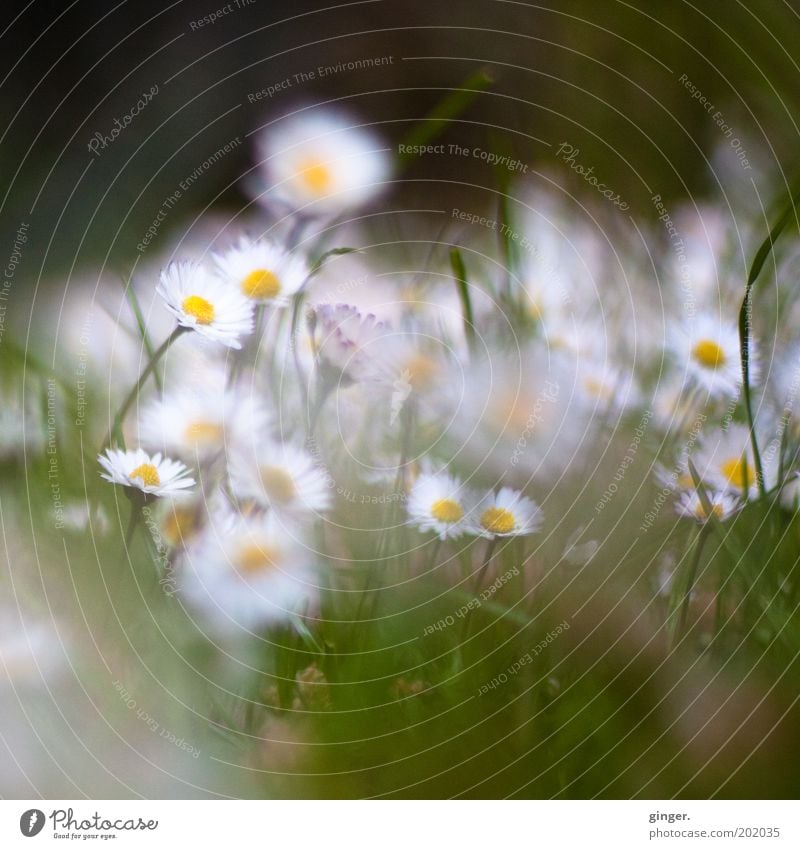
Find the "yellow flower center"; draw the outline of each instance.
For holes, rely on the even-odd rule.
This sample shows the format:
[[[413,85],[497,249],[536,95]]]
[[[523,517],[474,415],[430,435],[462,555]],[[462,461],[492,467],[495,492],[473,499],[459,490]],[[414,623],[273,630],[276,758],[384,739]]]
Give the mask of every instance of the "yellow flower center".
[[[438,521],[448,523],[454,523],[459,521],[463,517],[464,513],[460,504],[453,499],[443,498],[435,501],[431,506],[431,515]]]
[[[191,295],[183,300],[182,305],[184,311],[188,314],[194,317],[199,324],[207,325],[213,322],[215,317],[215,312],[214,307],[209,301],[202,297],[197,295]]]
[[[723,517],[723,512],[722,505],[718,503],[710,504],[711,508],[711,515],[721,521]],[[701,501],[698,500],[698,503],[695,510],[695,514],[698,519],[704,519],[709,518]]]
[[[712,340],[706,339],[696,343],[692,351],[693,358],[701,365],[707,368],[715,369],[724,364],[725,360],[725,354],[721,346]]]
[[[297,491],[293,478],[285,469],[275,466],[262,466],[260,470],[260,476],[263,487],[269,500],[281,504],[288,504],[295,496]]]
[[[186,440],[197,447],[207,445],[212,445],[221,441],[223,434],[223,429],[219,424],[201,420],[192,423],[186,428],[185,435]]]
[[[332,184],[332,175],[330,169],[325,163],[312,159],[302,161],[298,175],[307,188],[317,194],[324,194],[329,192]]]
[[[275,568],[279,563],[280,558],[279,553],[276,549],[256,543],[251,543],[244,546],[238,553],[236,559],[236,568],[240,573],[248,575],[255,575]]]
[[[487,420],[496,431],[509,433],[523,431],[527,428],[532,430],[536,428],[536,424],[530,414],[530,407],[528,402],[533,400],[519,393],[508,390],[499,390],[496,396],[496,403],[491,403],[487,411]]]
[[[584,387],[588,393],[602,400],[610,400],[613,395],[612,387],[607,383],[593,376],[589,376],[584,379]]]
[[[733,486],[744,488],[746,484],[749,485],[755,482],[755,474],[751,465],[742,458],[733,458],[723,462],[720,467],[720,471],[727,481]]]
[[[543,320],[543,308],[538,298],[528,293],[527,304],[527,308],[530,318],[538,322]]]
[[[129,478],[140,478],[144,486],[160,486],[160,478],[156,467],[150,463],[143,463],[137,467],[130,473]]]
[[[176,546],[193,536],[199,527],[198,517],[194,507],[174,507],[163,519],[161,529],[162,534],[170,545]]]
[[[408,373],[408,379],[413,388],[419,390],[431,385],[438,373],[439,369],[437,363],[429,357],[422,355],[415,355],[407,364],[406,369]]]
[[[516,524],[515,518],[512,512],[504,508],[494,506],[489,508],[481,515],[480,522],[484,529],[492,533],[500,534],[512,532]]]
[[[266,269],[255,269],[246,276],[242,282],[241,288],[243,293],[249,298],[259,300],[266,300],[275,298],[281,292],[281,285],[278,277],[274,272]]]

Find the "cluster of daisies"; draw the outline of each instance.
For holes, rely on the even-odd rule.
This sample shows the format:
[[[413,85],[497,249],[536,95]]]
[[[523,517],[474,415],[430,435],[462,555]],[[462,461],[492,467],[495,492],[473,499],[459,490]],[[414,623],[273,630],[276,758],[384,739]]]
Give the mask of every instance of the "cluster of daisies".
[[[262,182],[255,186],[255,197],[284,225],[281,238],[240,235],[198,260],[171,261],[161,272],[152,303],[173,320],[158,347],[150,343],[144,373],[131,392],[137,416],[123,416],[122,429],[135,448],[110,447],[99,457],[105,479],[133,490],[140,505],[162,496],[156,542],[166,542],[183,598],[222,629],[255,629],[309,608],[320,584],[321,563],[346,559],[346,552],[326,548],[341,542],[348,527],[337,508],[377,489],[405,505],[404,523],[432,539],[523,537],[541,531],[544,516],[533,495],[560,487],[586,487],[612,434],[620,428],[661,451],[655,479],[681,517],[728,519],[748,500],[779,489],[786,505],[795,503],[798,490],[786,434],[794,435],[790,408],[800,381],[792,355],[780,381],[761,382],[757,345],[750,339],[751,376],[759,420],[777,423],[775,433],[757,431],[755,442],[743,420],[738,311],[741,294],[738,279],[718,280],[719,259],[729,247],[710,210],[702,215],[702,229],[683,221],[684,251],[678,259],[668,248],[659,259],[661,298],[640,298],[653,266],[652,256],[620,251],[589,219],[582,222],[552,193],[521,186],[516,195],[521,249],[500,264],[486,228],[460,235],[473,246],[461,291],[454,283],[449,257],[428,257],[424,275],[373,266],[361,253],[328,252],[324,240],[337,216],[377,197],[389,179],[390,167],[381,139],[334,116],[300,116],[280,128],[267,128],[260,144]],[[351,303],[335,295],[354,288]]]
[[[535,502],[518,491],[507,487],[502,488],[496,493],[489,493],[482,496],[465,488],[459,479],[445,472],[421,474],[414,483],[409,494],[407,508],[411,523],[423,531],[433,531],[442,540],[468,534],[483,536],[491,539],[536,533],[542,522],[541,510]]]

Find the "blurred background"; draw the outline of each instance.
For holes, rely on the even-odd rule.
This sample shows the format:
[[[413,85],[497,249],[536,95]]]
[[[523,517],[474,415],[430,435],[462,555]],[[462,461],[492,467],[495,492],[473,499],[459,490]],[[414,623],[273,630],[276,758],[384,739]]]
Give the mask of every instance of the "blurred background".
[[[492,79],[444,135],[441,140],[504,152],[539,171],[556,172],[567,189],[592,198],[594,189],[559,161],[555,151],[564,141],[646,221],[655,217],[651,196],[658,192],[668,203],[729,195],[737,185],[720,185],[711,163],[717,155],[732,159],[731,175],[754,201],[750,177],[765,173],[776,186],[796,169],[798,93],[795,45],[800,28],[796,2],[692,3],[559,1],[539,4],[486,0],[445,5],[405,0],[370,0],[340,5],[239,0],[211,24],[195,25],[205,16],[226,9],[222,3],[110,3],[82,0],[60,9],[42,2],[11,3],[3,38],[3,130],[0,159],[4,185],[3,232],[14,232],[22,219],[49,236],[32,244],[26,262],[45,273],[105,262],[126,266],[135,258],[138,238],[189,171],[236,136],[244,142],[195,182],[160,229],[160,240],[208,204],[238,209],[247,199],[240,179],[254,164],[247,134],[299,106],[329,101],[348,107],[395,145],[444,95],[481,70]],[[454,204],[470,197],[484,206],[488,199],[483,187],[496,187],[498,171],[477,159],[434,155],[412,160],[385,204],[413,205],[430,196],[430,178],[437,179],[436,195]],[[154,84],[159,91],[118,139],[95,155],[86,148],[96,133],[106,135]],[[740,168],[729,141],[737,137],[752,169]],[[334,70],[339,63],[383,59],[372,67]],[[294,79],[322,66],[335,67],[323,77]],[[268,97],[258,94],[289,79],[291,84]]]

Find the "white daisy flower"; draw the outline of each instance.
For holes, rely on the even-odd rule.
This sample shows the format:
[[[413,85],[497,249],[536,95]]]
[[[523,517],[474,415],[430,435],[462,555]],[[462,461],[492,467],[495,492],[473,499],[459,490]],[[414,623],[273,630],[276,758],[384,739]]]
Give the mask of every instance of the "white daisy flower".
[[[201,463],[211,459],[224,449],[226,442],[265,433],[270,421],[269,416],[262,402],[253,396],[236,390],[218,392],[211,389],[181,388],[149,403],[142,408],[139,420],[138,439],[143,445]]]
[[[188,497],[163,499],[163,507],[153,521],[161,540],[170,548],[185,548],[202,530],[206,517],[206,511],[203,497]]]
[[[593,429],[599,417],[588,415],[583,403],[576,403],[574,363],[567,362],[567,358],[550,356],[541,342],[527,347],[515,356],[505,352],[461,370],[450,369],[449,379],[431,400],[439,409],[440,420],[453,435],[459,448],[477,464],[486,464],[499,475],[511,466],[520,468],[537,479],[560,477],[577,456],[585,456],[585,444],[595,444]]]
[[[27,450],[32,456],[44,451],[46,440],[46,431],[42,400],[45,393],[44,387],[39,386],[39,379],[30,375],[26,377],[27,383],[26,392],[22,391],[22,383],[18,377],[14,383],[0,383],[0,460],[21,459]]]
[[[636,405],[640,399],[632,374],[607,363],[581,360],[577,368],[577,386],[580,402],[593,411],[611,411],[619,413]]]
[[[720,521],[724,521],[740,509],[740,501],[733,495],[723,491],[706,491],[706,496],[713,516]],[[691,518],[704,523],[710,517],[697,490],[690,492],[683,492],[675,506],[679,516],[686,518]]]
[[[653,422],[662,431],[672,433],[683,433],[695,426],[698,414],[701,413],[700,399],[680,374],[673,373],[660,380],[652,392],[651,405],[653,412]]]
[[[283,513],[298,515],[323,512],[331,506],[332,497],[329,477],[310,454],[294,446],[269,440],[237,444],[229,457],[229,476],[232,493],[239,499],[250,500]]]
[[[172,262],[161,272],[160,283],[156,290],[163,299],[167,308],[176,318],[180,325],[194,330],[203,336],[231,348],[241,349],[240,337],[253,331],[254,303],[238,291],[208,273],[203,267],[191,262]]]
[[[324,304],[313,308],[311,315],[315,326],[318,360],[331,366],[343,375],[353,380],[375,377],[370,358],[363,349],[389,332],[389,326],[371,313],[364,315],[354,306],[342,304]],[[372,356],[377,349],[373,347]]]
[[[544,329],[560,326],[568,314],[567,308],[569,301],[564,291],[557,282],[534,273],[527,269],[521,273],[520,280],[523,292],[523,308],[533,322],[543,325]]]
[[[705,390],[710,396],[730,398],[738,396],[741,386],[741,366],[738,329],[734,323],[723,323],[721,319],[710,314],[698,315],[691,323],[673,327],[672,351],[679,364],[696,385]],[[758,374],[755,347],[751,339],[750,358],[750,382],[757,380]]]
[[[781,415],[789,417],[792,430],[797,432],[800,415],[800,343],[795,341],[782,349],[773,362],[770,375],[774,399]]]
[[[64,661],[68,647],[66,643],[65,623],[36,617],[15,603],[0,606],[0,695],[4,695],[3,691],[7,686],[19,698],[20,690],[34,689],[53,684],[57,677],[63,674],[66,665]]]
[[[97,459],[107,474],[101,473],[101,477],[109,482],[138,489],[148,495],[165,496],[194,486],[195,482],[193,478],[187,476],[189,471],[183,463],[165,458],[159,452],[151,457],[141,448],[126,450],[108,448],[104,455],[99,455]]]
[[[660,463],[655,463],[653,469],[654,475],[657,481],[662,487],[676,492],[684,490],[691,491],[696,487],[688,465],[688,455],[683,454],[678,459],[674,466],[668,467]]]
[[[221,276],[232,284],[246,297],[254,301],[282,307],[287,305],[290,299],[302,286],[308,277],[310,270],[305,260],[297,254],[289,253],[278,246],[264,241],[254,241],[242,236],[238,245],[224,252],[214,254],[214,261]]]
[[[709,487],[725,492],[756,497],[758,493],[758,489],[749,429],[743,424],[733,424],[726,430],[706,434],[699,440],[697,450],[691,458],[699,476]],[[778,463],[776,455],[763,455],[762,459],[765,486],[769,491],[777,482]],[[759,445],[765,445],[763,439],[759,437]]]
[[[250,630],[286,620],[315,589],[313,559],[310,551],[280,526],[276,518],[268,515],[255,518],[242,516],[228,532],[207,532],[191,544],[184,557],[181,570],[180,591],[189,604],[200,611],[221,631]]]
[[[96,533],[102,535],[107,533],[111,528],[111,523],[108,515],[102,505],[93,505],[86,501],[75,501],[64,506],[60,518],[66,527],[76,531]]]
[[[433,531],[443,540],[456,537],[466,532],[468,528],[466,520],[474,503],[474,498],[458,479],[446,473],[423,473],[415,481],[410,491],[406,505],[410,524],[417,527],[422,532]]]
[[[800,472],[796,472],[788,477],[781,490],[780,500],[782,505],[787,509],[793,511],[797,511],[800,506]]]
[[[329,113],[305,113],[287,118],[264,132],[257,145],[266,184],[271,188],[264,200],[274,199],[312,214],[330,215],[367,202],[381,191],[390,174],[389,160],[381,140],[369,130],[352,125],[346,116]]]
[[[535,533],[541,526],[543,519],[541,510],[535,502],[518,491],[504,486],[498,493],[489,493],[480,500],[471,512],[469,519],[470,529],[473,533],[490,538],[524,535]]]

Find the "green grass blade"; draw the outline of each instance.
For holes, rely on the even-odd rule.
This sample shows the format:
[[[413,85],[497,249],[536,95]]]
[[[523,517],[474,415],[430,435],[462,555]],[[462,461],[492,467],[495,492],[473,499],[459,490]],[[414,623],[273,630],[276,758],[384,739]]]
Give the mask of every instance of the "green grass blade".
[[[466,78],[460,87],[447,94],[427,115],[422,121],[414,125],[409,132],[401,141],[401,146],[408,147],[428,144],[442,133],[450,122],[463,113],[473,101],[478,94],[494,82],[493,77],[484,69],[480,69]],[[399,156],[401,163],[406,163],[412,154],[402,152]]]
[[[476,340],[475,333],[474,319],[469,290],[466,270],[461,253],[457,248],[452,248],[450,252],[450,264],[456,282],[461,302],[465,337],[470,351],[474,352]]]
[[[152,360],[155,350],[150,339],[140,306],[132,285],[132,279],[121,278],[125,294],[128,301],[134,314],[139,332],[148,355],[148,359]],[[161,376],[156,372],[154,378],[159,392],[162,388]]]
[[[789,204],[781,215],[756,253],[748,276],[739,317],[740,354],[743,383],[743,397],[748,424],[759,493],[762,499],[766,494],[762,463],[755,430],[755,420],[752,408],[752,396],[750,384],[750,347],[749,343],[752,323],[752,295],[753,287],[764,265],[773,252],[778,239],[791,219],[797,215],[797,205],[800,200],[800,187],[796,187],[790,194]]]

